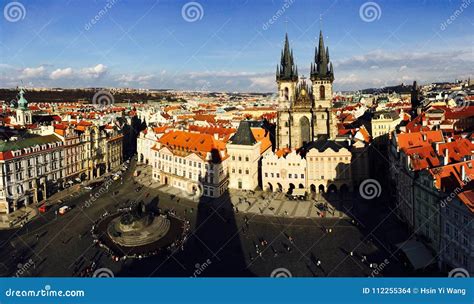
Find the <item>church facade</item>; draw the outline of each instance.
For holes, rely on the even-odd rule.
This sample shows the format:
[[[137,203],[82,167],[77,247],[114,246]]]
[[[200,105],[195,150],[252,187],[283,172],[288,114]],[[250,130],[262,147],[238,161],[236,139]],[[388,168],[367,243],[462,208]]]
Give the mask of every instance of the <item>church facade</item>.
[[[275,152],[264,155],[262,159],[262,189],[268,191],[275,191],[289,193],[300,193],[304,191],[308,194],[331,192],[343,192],[352,191],[360,181],[367,177],[367,172],[358,167],[368,168],[366,142],[358,138],[338,135],[337,120],[332,107],[334,72],[329,55],[329,49],[325,46],[322,32],[320,32],[318,44],[315,48],[314,62],[310,65],[310,76],[309,80],[299,76],[297,68],[287,34],[286,36],[280,62],[277,66],[276,75],[276,80],[278,91],[278,103],[275,148]]]
[[[298,76],[298,69],[294,60],[293,52],[290,48],[288,37],[286,34],[284,48],[281,54],[281,59],[276,71],[276,80],[278,88],[277,135],[277,149],[282,149],[287,148],[291,149],[300,148],[306,144],[316,140],[322,136],[329,138],[335,138],[337,130],[333,122],[332,108],[331,104],[332,96],[332,87],[334,79],[333,65],[330,61],[328,48],[324,46],[324,39],[321,31],[319,38],[319,43],[315,50],[315,57],[310,69],[310,78],[311,84],[307,83],[306,79]]]

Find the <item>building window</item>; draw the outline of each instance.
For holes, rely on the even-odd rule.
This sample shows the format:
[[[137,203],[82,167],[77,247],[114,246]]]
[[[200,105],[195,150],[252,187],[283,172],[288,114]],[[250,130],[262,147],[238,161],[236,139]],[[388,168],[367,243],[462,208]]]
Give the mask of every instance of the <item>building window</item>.
[[[301,174],[301,179],[304,179],[304,174]]]
[[[249,170],[247,168],[246,171],[245,171],[247,175],[249,174]]]
[[[288,176],[288,178],[290,178],[291,180],[292,176],[292,175],[291,172]]]
[[[245,158],[246,163],[247,162],[249,161],[249,157],[247,155]]]

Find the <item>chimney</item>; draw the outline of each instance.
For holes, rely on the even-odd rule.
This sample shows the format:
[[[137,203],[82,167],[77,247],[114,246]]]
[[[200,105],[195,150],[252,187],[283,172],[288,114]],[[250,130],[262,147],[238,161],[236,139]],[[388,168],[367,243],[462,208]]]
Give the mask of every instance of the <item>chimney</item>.
[[[449,161],[449,151],[446,147],[444,150],[444,165],[448,165]]]

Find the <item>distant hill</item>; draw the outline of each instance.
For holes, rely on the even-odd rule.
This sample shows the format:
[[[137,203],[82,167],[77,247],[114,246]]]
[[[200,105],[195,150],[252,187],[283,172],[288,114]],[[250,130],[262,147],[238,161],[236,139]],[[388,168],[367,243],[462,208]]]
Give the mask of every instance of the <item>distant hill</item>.
[[[78,89],[70,89],[56,90],[41,91],[28,91],[25,95],[26,99],[30,102],[36,103],[41,102],[73,102],[84,101],[88,103],[92,102],[93,96],[98,91]],[[125,103],[129,101],[132,102],[141,102],[149,100],[158,100],[165,99],[173,102],[174,97],[170,94],[165,92],[141,93],[116,93],[118,92],[112,94],[116,103]],[[17,98],[18,90],[8,89],[0,89],[0,100],[3,100],[9,103],[13,99]]]
[[[411,92],[413,87],[412,85],[408,85],[400,84],[402,85],[383,87],[385,88],[370,88],[362,90],[361,89],[361,93],[365,94],[384,93],[391,93],[406,94]]]

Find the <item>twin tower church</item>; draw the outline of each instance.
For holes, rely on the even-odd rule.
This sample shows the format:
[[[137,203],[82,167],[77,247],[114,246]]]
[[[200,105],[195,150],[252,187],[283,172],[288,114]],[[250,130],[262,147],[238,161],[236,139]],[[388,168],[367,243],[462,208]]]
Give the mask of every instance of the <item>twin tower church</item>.
[[[298,69],[293,56],[293,52],[289,45],[288,34],[285,38],[284,48],[281,54],[281,61],[276,70],[276,81],[278,85],[278,102],[276,140],[277,149],[282,149],[287,148],[291,149],[300,148],[320,138],[335,138],[337,132],[337,128],[332,113],[332,87],[334,79],[334,73],[332,64],[329,58],[329,50],[325,46],[322,32],[320,32],[319,40],[319,44],[315,49],[315,54],[314,63],[311,63],[310,74],[311,84],[307,83],[305,77],[298,77]]]

